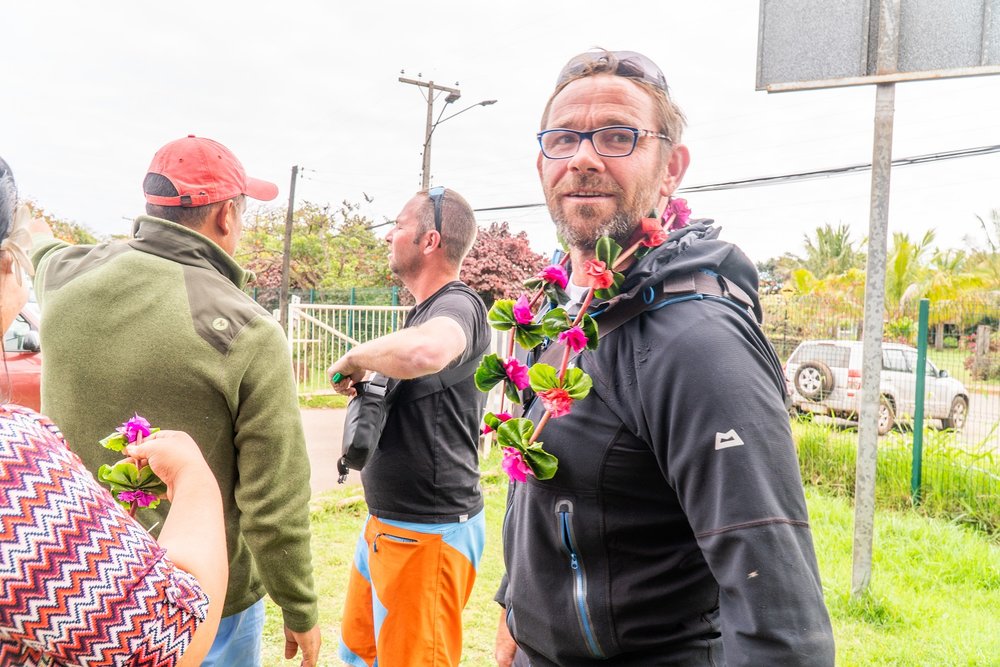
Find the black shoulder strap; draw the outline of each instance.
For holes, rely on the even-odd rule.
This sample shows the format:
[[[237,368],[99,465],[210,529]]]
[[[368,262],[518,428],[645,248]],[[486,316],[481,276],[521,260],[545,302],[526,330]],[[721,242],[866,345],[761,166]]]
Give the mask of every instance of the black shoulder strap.
[[[611,302],[606,310],[596,317],[599,338],[602,338],[633,318],[652,307],[671,300],[678,301],[705,295],[726,298],[736,302],[747,308],[750,317],[755,319],[753,311],[753,300],[742,288],[720,274],[707,270],[699,270],[670,277],[650,288],[652,293],[636,295],[629,299]],[[565,349],[564,345],[554,341],[538,357],[537,362],[551,364],[562,357]]]
[[[392,398],[393,402],[410,402],[441,391],[474,374],[482,359],[474,356],[463,363],[435,374],[399,382]]]

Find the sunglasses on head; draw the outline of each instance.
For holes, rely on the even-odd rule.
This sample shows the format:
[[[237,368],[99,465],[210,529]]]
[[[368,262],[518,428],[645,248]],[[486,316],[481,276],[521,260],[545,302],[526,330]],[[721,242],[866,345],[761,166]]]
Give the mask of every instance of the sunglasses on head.
[[[667,94],[668,86],[664,74],[654,62],[642,54],[631,51],[591,51],[577,55],[568,62],[559,74],[556,85],[557,87],[599,65],[614,65],[613,74],[629,78],[639,79],[652,85]]]
[[[428,190],[428,195],[434,206],[434,221],[436,231],[440,234],[442,230],[441,205],[445,192],[445,187],[441,186],[436,186]]]

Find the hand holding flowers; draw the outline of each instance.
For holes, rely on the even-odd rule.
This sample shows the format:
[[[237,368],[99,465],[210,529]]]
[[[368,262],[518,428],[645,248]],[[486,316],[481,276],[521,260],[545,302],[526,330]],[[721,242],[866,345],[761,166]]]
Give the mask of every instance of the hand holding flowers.
[[[139,466],[134,459],[125,459],[111,466],[103,465],[99,468],[97,477],[103,483],[107,484],[116,500],[134,516],[139,508],[144,507],[155,508],[159,502],[159,496],[167,491],[167,487],[148,465]],[[101,446],[116,452],[125,452],[126,448],[134,443],[141,445],[144,439],[160,430],[151,426],[145,418],[136,414],[120,426],[111,434],[100,441]]]

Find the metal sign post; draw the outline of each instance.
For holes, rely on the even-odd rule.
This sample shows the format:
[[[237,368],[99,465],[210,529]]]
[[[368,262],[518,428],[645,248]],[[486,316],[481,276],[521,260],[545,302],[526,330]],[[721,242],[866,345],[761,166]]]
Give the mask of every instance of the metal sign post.
[[[839,0],[761,0],[756,89],[778,92],[870,84],[876,85],[870,216],[863,333],[862,388],[856,468],[855,509],[855,536],[853,553],[852,592],[856,597],[866,590],[871,580],[877,448],[877,422],[880,399],[881,347],[883,328],[895,82],[1000,73],[1000,0]]]

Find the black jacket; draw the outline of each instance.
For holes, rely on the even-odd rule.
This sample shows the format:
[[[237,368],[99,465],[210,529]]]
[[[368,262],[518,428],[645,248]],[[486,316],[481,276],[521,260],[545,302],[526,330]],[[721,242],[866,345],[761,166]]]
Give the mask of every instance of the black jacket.
[[[559,469],[553,480],[512,483],[503,533],[507,574],[497,598],[507,607],[510,631],[537,667],[549,665],[833,665],[834,657],[832,632],[822,593],[796,457],[784,404],[784,377],[773,351],[747,308],[725,298],[710,297],[651,307],[602,339],[597,350],[581,354],[577,364],[593,378],[593,390],[564,417],[551,420],[540,435],[546,449],[559,458]],[[702,269],[724,275],[752,296],[758,319],[757,274],[751,262],[733,245],[720,241],[709,220],[678,231],[628,272],[622,298],[640,298],[665,278]],[[538,421],[543,408],[534,404],[525,415]]]

